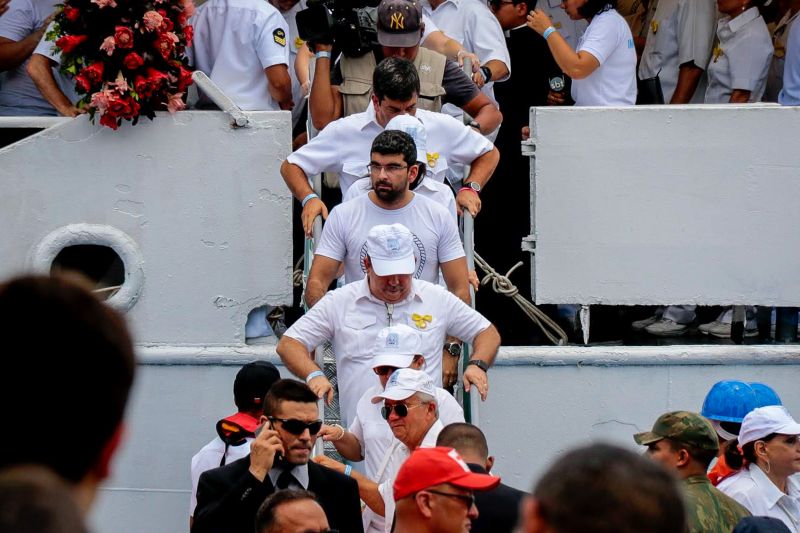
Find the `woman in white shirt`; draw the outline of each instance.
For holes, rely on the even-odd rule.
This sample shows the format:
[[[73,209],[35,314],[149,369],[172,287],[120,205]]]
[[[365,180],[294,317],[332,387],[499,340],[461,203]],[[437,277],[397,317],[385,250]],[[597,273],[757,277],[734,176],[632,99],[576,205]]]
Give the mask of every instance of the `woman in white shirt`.
[[[769,406],[755,409],[746,415],[742,423],[738,439],[743,465],[732,464],[733,457],[727,456],[728,464],[733,468],[744,466],[742,470],[722,481],[717,488],[743,505],[755,516],[767,516],[779,519],[794,533],[800,533],[800,481],[795,474],[800,472],[800,426],[783,406]],[[729,451],[736,449],[735,444],[728,447]]]
[[[717,5],[722,17],[717,21],[716,42],[707,70],[708,80],[705,103],[744,103],[760,101],[764,91],[773,48],[770,33],[757,7],[763,0],[717,0]]]
[[[621,106],[634,105],[636,98],[636,53],[630,28],[623,17],[615,10],[616,0],[562,0],[561,6],[572,20],[586,19],[589,24],[579,42],[577,50],[573,50],[566,41],[553,26],[550,17],[540,8],[528,14],[528,26],[544,37],[554,58],[563,72],[572,78],[572,96],[576,106]]]

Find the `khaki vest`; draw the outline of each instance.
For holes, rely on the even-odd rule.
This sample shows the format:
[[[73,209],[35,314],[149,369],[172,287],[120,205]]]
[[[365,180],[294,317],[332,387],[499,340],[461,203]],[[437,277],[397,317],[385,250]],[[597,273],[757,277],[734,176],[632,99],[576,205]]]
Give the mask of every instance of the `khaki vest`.
[[[376,66],[375,56],[372,52],[357,58],[343,56],[340,62],[343,83],[338,87],[343,99],[343,116],[347,116],[365,111],[370,101],[372,90],[373,72]],[[440,111],[442,106],[442,97],[445,93],[442,83],[446,61],[445,56],[434,51],[419,47],[414,63],[420,79],[420,91],[417,107],[423,109],[434,111]]]

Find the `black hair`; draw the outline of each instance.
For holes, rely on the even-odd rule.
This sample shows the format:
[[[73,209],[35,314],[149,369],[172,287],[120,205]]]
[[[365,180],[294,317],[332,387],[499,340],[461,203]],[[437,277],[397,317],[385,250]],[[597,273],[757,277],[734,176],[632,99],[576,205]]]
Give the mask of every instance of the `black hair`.
[[[257,512],[255,519],[255,529],[256,533],[272,533],[279,530],[280,525],[276,517],[276,512],[279,506],[289,502],[305,500],[317,501],[314,493],[306,490],[288,489],[284,489],[273,493],[262,503]]]
[[[0,419],[14,422],[0,445],[0,468],[24,463],[45,465],[69,482],[76,483],[84,479],[99,463],[121,424],[135,373],[135,360],[132,341],[123,316],[92,294],[86,279],[75,274],[60,274],[51,276],[25,276],[0,285],[0,337],[3,343],[4,367],[0,375]]]
[[[395,57],[389,57],[384,59],[378,64],[373,73],[373,91],[379,102],[386,98],[404,102],[410,100],[420,92],[420,86],[419,75],[413,63],[405,58]]]
[[[707,469],[710,464],[717,455],[718,454],[718,450],[709,449],[693,446],[675,439],[670,438],[666,438],[663,440],[669,444],[673,452],[677,452],[682,449],[687,451],[690,457],[704,468]]]
[[[612,9],[616,9],[617,4],[617,0],[587,0],[587,2],[582,6],[578,8],[579,14],[585,18],[590,19],[601,13]]]
[[[481,430],[476,426],[466,423],[453,423],[444,427],[437,438],[436,445],[453,448],[460,453],[469,451],[484,459],[488,458],[489,453],[488,446],[485,436]]]
[[[684,531],[686,517],[681,489],[676,478],[659,465],[626,449],[608,444],[593,444],[572,450],[553,463],[534,487],[533,494],[540,518],[556,533],[639,533],[646,531],[653,533],[680,533]]]
[[[748,443],[742,446],[740,452],[737,438],[727,443],[724,453],[726,462],[731,469],[739,470],[748,465],[756,463],[755,444],[758,441],[768,442],[777,436],[777,433],[772,433],[764,437]]]
[[[270,388],[265,398],[264,405],[264,416],[273,416],[279,409],[281,402],[286,401],[290,401],[302,403],[316,403],[318,399],[317,395],[305,383],[292,379],[282,379],[273,384]]]
[[[404,162],[410,166],[416,164],[417,149],[413,138],[408,133],[397,130],[385,130],[376,136],[372,144],[371,151],[382,155],[394,155],[398,154],[402,155]]]

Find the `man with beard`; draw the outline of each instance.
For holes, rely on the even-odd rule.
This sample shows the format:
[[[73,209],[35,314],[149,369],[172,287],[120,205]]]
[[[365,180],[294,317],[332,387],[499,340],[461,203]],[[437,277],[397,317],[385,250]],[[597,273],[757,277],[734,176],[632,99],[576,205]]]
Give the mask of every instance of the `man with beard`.
[[[264,401],[264,413],[261,417],[262,429],[252,443],[249,455],[225,466],[205,472],[200,477],[197,495],[197,503],[192,531],[196,533],[209,532],[252,533],[258,509],[267,497],[278,490],[286,488],[308,490],[315,494],[332,528],[355,533],[363,531],[357,484],[354,480],[330,469],[308,462],[322,422],[318,419],[317,396],[303,383],[287,379],[276,382],[271,388]]]

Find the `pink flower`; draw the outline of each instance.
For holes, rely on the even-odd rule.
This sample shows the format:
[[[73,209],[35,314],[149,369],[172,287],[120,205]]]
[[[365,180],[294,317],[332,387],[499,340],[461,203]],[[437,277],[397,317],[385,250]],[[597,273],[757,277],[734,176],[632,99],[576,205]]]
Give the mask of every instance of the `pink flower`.
[[[149,11],[144,14],[143,19],[146,31],[150,32],[154,31],[160,27],[164,19],[162,15],[155,11]]]
[[[121,94],[129,90],[129,87],[127,81],[122,74],[122,72],[120,71],[114,83],[113,81],[112,83]]]
[[[117,4],[115,0],[91,0],[91,3],[94,3],[98,5],[101,9],[105,7],[109,7],[113,8],[117,7]]]
[[[182,98],[183,97],[183,93],[170,94],[167,104],[167,108],[170,113],[174,113],[181,110],[185,109],[185,104]]]
[[[101,116],[106,113],[109,105],[109,95],[110,91],[104,90],[93,93],[91,97],[91,102],[90,104],[92,107],[97,109]]]
[[[113,54],[115,47],[115,39],[112,35],[108,37],[106,37],[100,47],[100,50],[107,52],[108,56],[110,56]]]

